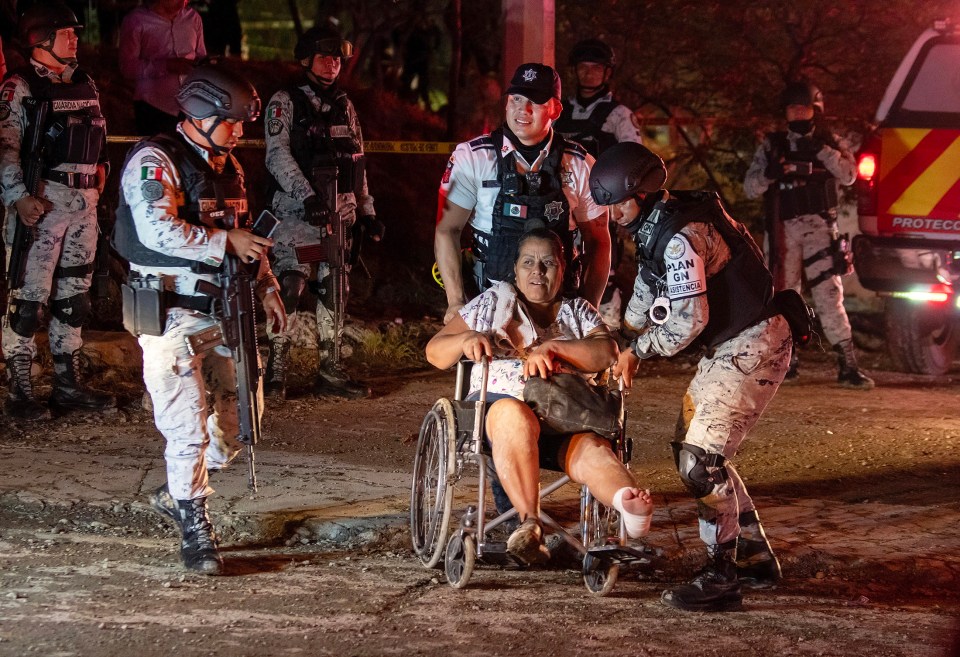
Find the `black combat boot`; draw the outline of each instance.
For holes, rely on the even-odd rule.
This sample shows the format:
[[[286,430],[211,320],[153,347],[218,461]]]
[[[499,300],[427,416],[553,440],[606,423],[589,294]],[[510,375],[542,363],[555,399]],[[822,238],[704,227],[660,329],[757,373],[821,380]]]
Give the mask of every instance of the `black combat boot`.
[[[337,396],[349,399],[357,399],[370,397],[371,391],[367,386],[359,382],[353,381],[333,358],[333,346],[332,341],[324,341],[320,346],[321,358],[314,389],[320,394]]]
[[[71,354],[53,355],[54,381],[53,389],[50,399],[50,406],[62,410],[78,410],[101,411],[116,407],[116,398],[104,392],[84,386],[81,382],[79,377],[80,363],[80,350],[76,350]]]
[[[186,568],[206,575],[220,575],[223,569],[223,562],[218,549],[218,541],[207,510],[206,497],[190,500],[177,500],[178,521],[182,533],[181,550],[181,561]]]
[[[783,383],[796,383],[799,379],[799,372],[798,368],[799,364],[799,357],[795,346],[791,352],[789,367],[784,379]]]
[[[737,557],[736,562],[738,578],[742,585],[747,588],[768,588],[776,585],[782,577],[781,567],[779,561],[773,552],[759,519],[757,512],[753,511],[741,513],[739,517],[739,522],[741,533],[737,541]]]
[[[838,383],[843,387],[865,390],[869,390],[875,387],[874,381],[858,368],[854,347],[852,338],[838,343],[832,348],[838,353]]]
[[[736,540],[724,544],[708,547],[709,561],[695,576],[690,583],[679,585],[662,593],[661,601],[668,606],[687,611],[729,611],[741,609],[742,603],[742,595],[737,575],[736,556]]]
[[[286,390],[285,383],[288,370],[291,341],[287,338],[277,338],[270,341],[270,348],[264,380],[264,393],[267,398],[275,400],[282,401],[286,399]]]
[[[5,359],[8,383],[8,394],[5,404],[5,412],[10,417],[32,421],[50,419],[50,413],[48,408],[38,402],[34,396],[31,377],[32,357],[28,354],[18,354]]]

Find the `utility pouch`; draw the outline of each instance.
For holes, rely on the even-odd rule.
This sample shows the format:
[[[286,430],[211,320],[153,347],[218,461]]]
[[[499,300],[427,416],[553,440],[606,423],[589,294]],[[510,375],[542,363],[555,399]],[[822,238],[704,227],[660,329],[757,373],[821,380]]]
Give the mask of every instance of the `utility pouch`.
[[[136,337],[143,335],[158,336],[163,335],[165,327],[167,309],[165,304],[161,278],[152,276],[145,277],[131,277],[128,282],[122,285],[122,313],[123,325],[126,330]]]
[[[185,341],[190,355],[194,356],[200,353],[204,353],[224,344],[222,329],[220,324],[215,324],[205,329],[185,337]]]
[[[848,232],[837,236],[832,241],[833,272],[839,276],[846,276],[853,273],[854,269],[852,252]]]

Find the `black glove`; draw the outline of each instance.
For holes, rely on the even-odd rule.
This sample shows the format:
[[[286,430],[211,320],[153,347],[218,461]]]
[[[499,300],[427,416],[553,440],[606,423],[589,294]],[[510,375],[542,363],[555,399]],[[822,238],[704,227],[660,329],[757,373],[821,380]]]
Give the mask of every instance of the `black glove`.
[[[364,215],[359,217],[358,222],[364,231],[366,236],[375,242],[381,241],[384,236],[386,228],[385,224],[374,215]]]
[[[304,213],[303,220],[310,225],[320,227],[325,227],[330,223],[331,217],[326,205],[316,195],[312,195],[303,200]]]
[[[766,167],[764,170],[764,176],[770,180],[780,180],[785,174],[783,164],[780,159],[776,154],[767,153],[768,162]]]

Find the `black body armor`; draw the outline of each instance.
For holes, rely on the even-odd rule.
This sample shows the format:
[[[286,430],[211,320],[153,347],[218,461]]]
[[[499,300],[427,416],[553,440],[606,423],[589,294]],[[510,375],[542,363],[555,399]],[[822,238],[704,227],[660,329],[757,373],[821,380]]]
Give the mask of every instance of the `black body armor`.
[[[26,81],[34,98],[49,103],[47,125],[41,127],[47,141],[47,156],[44,166],[49,169],[64,164],[75,164],[92,165],[106,160],[106,123],[101,111],[97,89],[92,79],[84,72],[78,69],[74,72],[70,83],[55,83],[48,78],[38,75],[32,64],[15,72]]]
[[[670,240],[686,225],[695,222],[709,224],[715,227],[731,251],[731,258],[723,268],[709,279],[707,287],[707,298],[710,310],[708,323],[693,344],[711,349],[776,312],[770,309],[774,293],[772,277],[764,263],[762,253],[744,226],[731,218],[724,209],[716,193],[709,192],[671,191],[667,200],[659,200],[640,222],[634,235],[642,278],[656,295],[658,280],[665,276],[664,252]]]
[[[768,214],[774,207],[778,220],[786,220],[805,215],[823,215],[835,209],[838,203],[838,190],[836,180],[823,166],[812,149],[804,150],[805,144],[819,141],[834,148],[839,148],[832,135],[817,129],[814,134],[815,140],[798,140],[799,150],[790,150],[790,144],[785,131],[771,133],[766,136],[772,149],[767,153],[767,159],[785,157],[786,176],[771,184],[768,193],[776,197],[766,204]]]
[[[514,263],[520,237],[526,230],[527,221],[537,219],[560,237],[566,253],[568,274],[574,275],[572,263],[574,253],[572,232],[569,227],[570,207],[562,188],[561,171],[562,156],[566,150],[584,158],[584,151],[579,145],[568,142],[555,133],[551,150],[538,172],[517,173],[515,151],[504,157],[502,153],[504,134],[502,129],[470,142],[472,147],[479,146],[485,141],[491,141],[497,156],[497,179],[492,181],[481,181],[484,187],[499,187],[500,191],[494,203],[491,234],[474,231],[474,254],[484,265],[484,275],[490,281],[512,280]]]
[[[216,173],[203,158],[180,134],[175,134],[159,134],[138,144],[127,156],[124,169],[137,152],[148,145],[159,148],[169,156],[180,175],[184,194],[184,205],[177,208],[178,217],[193,225],[224,228],[220,220],[223,209],[233,209],[236,214],[236,227],[244,227],[250,221],[243,176],[234,157],[229,155],[222,173]],[[121,190],[112,239],[113,246],[121,256],[136,265],[166,267],[187,267],[196,273],[216,273],[221,269],[196,261],[162,254],[145,246],[138,237],[132,213]]]
[[[293,105],[293,118],[291,126],[290,143],[291,154],[302,172],[318,194],[329,183],[325,178],[335,166],[337,173],[337,188],[340,193],[360,193],[363,184],[365,167],[365,159],[362,153],[362,145],[357,135],[351,133],[348,99],[344,91],[336,87],[321,91],[313,89],[322,106],[318,111],[311,100],[301,87],[295,86],[287,89]],[[272,199],[274,194],[281,186],[272,176],[267,198]]]
[[[579,143],[595,158],[606,149],[617,143],[616,135],[602,130],[603,126],[612,112],[620,103],[614,99],[598,102],[589,116],[582,119],[574,119],[572,104],[565,104],[561,114],[554,125],[554,129],[567,139]]]

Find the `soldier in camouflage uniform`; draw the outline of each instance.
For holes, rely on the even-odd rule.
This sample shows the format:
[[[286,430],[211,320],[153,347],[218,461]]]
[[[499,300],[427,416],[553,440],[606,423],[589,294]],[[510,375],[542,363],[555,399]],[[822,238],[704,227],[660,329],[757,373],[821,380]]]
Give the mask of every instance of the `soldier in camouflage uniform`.
[[[18,26],[20,44],[30,52],[30,63],[13,73],[0,89],[0,178],[7,215],[4,231],[8,262],[17,220],[33,228],[34,240],[28,252],[23,285],[9,292],[9,307],[2,321],[2,341],[9,385],[6,410],[12,416],[30,419],[47,418],[50,412],[35,399],[30,368],[36,355],[35,336],[47,307],[49,314],[48,336],[54,367],[54,384],[49,406],[59,409],[103,410],[116,406],[115,397],[86,387],[79,379],[81,328],[90,313],[89,295],[98,233],[96,206],[107,175],[106,131],[95,84],[76,64],[79,23],[71,10],[61,3],[37,4],[24,13]],[[30,153],[21,152],[35,114],[26,111],[25,102],[30,97],[47,104],[47,122],[42,128],[46,152],[40,174],[39,193],[34,197],[24,184],[24,170]]]
[[[766,250],[776,289],[800,289],[804,276],[826,337],[838,355],[838,383],[844,387],[865,390],[874,388],[874,381],[859,369],[853,344],[851,326],[843,304],[844,295],[841,275],[852,272],[841,250],[837,217],[837,184],[850,185],[856,178],[856,162],[847,144],[836,135],[815,124],[815,117],[824,111],[823,96],[819,89],[805,81],[787,85],[781,98],[789,130],[769,133],[757,151],[745,177],[744,190],[749,199],[764,196],[767,216]],[[798,360],[794,351],[786,381],[798,379]]]
[[[361,130],[354,106],[337,83],[343,61],[352,54],[352,44],[343,40],[337,28],[329,25],[308,29],[295,46],[295,56],[304,69],[304,79],[272,95],[266,111],[266,166],[273,179],[269,198],[276,216],[282,220],[275,233],[274,268],[278,273],[284,304],[291,321],[285,333],[269,333],[270,347],[265,386],[268,397],[285,399],[290,344],[298,305],[314,263],[317,267],[318,303],[316,310],[320,361],[315,387],[318,393],[353,398],[369,397],[369,387],[350,379],[337,361],[334,341],[341,340],[344,317],[336,317],[336,306],[345,310],[347,283],[355,221],[372,240],[380,241],[385,228],[375,215],[372,196],[368,193]],[[327,261],[316,261],[318,249],[297,251],[299,246],[326,245],[333,222],[338,222],[343,239],[341,281],[336,280]]]
[[[121,195],[113,237],[114,246],[130,263],[131,272],[124,297],[124,317],[135,317],[144,330],[135,330],[144,356],[144,382],[153,402],[156,427],[164,435],[167,483],[151,494],[150,502],[157,511],[176,522],[182,534],[181,559],[186,568],[206,574],[219,574],[223,568],[216,537],[207,512],[207,497],[212,493],[207,472],[223,468],[239,453],[236,365],[225,346],[193,354],[185,339],[219,324],[210,297],[196,294],[198,280],[218,284],[225,252],[251,263],[259,259],[255,290],[273,330],[282,330],[286,322],[278,285],[267,260],[271,240],[241,228],[218,227],[215,217],[224,212],[235,213],[239,227],[245,223],[248,211],[243,172],[230,152],[243,133],[243,122],[256,120],[260,110],[260,99],[248,81],[219,67],[198,67],[186,77],[176,98],[186,117],[172,132],[159,134],[136,145],[128,155],[121,176]],[[163,290],[162,304],[150,303],[151,295],[140,295],[154,289]]]
[[[661,189],[667,175],[661,159],[640,144],[624,143],[613,146],[600,156],[590,175],[591,190],[597,203],[616,206],[623,216],[621,221],[637,242],[639,270],[624,319],[624,349],[616,370],[629,386],[642,358],[674,356],[692,347],[705,350],[685,395],[673,446],[680,478],[698,502],[700,536],[708,548],[709,564],[689,583],[664,591],[662,602],[684,610],[717,611],[738,608],[741,602],[740,580],[759,585],[776,583],[781,570],[761,527],[755,507],[731,459],[781,384],[788,366],[792,343],[790,326],[773,299],[772,279],[760,251],[745,228],[727,215],[715,194],[700,192],[673,192]]]

